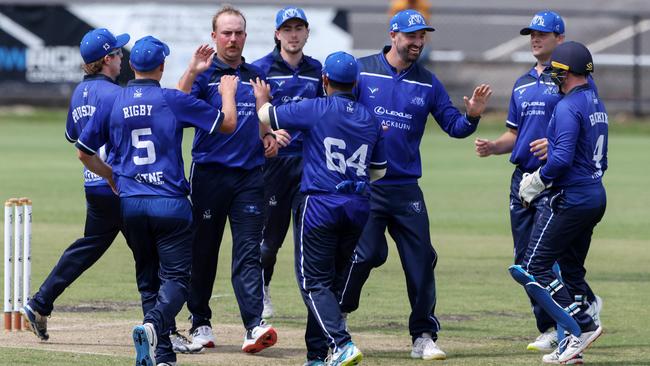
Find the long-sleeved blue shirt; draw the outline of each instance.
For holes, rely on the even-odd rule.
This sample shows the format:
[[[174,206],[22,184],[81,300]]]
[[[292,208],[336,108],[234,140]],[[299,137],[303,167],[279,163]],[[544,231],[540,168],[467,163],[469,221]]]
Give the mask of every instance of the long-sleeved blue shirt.
[[[416,63],[399,73],[386,61],[385,54],[391,47],[386,47],[381,53],[358,59],[360,71],[356,88],[356,94],[360,103],[364,104],[387,129],[384,133],[386,153],[388,162],[386,176],[373,184],[392,184],[415,183],[422,174],[419,148],[429,114],[433,116],[440,127],[451,137],[462,138],[469,136],[476,130],[478,119],[472,122],[453,105],[447,92],[439,80],[428,70]]]

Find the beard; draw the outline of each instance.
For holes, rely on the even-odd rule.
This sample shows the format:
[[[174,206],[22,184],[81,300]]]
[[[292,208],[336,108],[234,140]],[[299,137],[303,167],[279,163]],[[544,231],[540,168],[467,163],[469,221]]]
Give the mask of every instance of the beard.
[[[397,52],[401,59],[405,62],[412,63],[417,61],[422,52],[423,48],[423,46],[418,48],[417,53],[414,53],[409,50],[413,47],[409,46],[405,46],[401,47],[397,47]]]

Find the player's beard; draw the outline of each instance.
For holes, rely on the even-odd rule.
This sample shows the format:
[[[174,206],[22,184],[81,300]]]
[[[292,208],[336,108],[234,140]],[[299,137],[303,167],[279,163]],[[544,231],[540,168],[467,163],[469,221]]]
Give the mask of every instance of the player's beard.
[[[397,47],[397,52],[403,62],[410,63],[416,62],[421,54],[423,49],[423,46],[418,47],[413,45],[407,45],[405,46]],[[417,51],[412,49],[417,48]]]

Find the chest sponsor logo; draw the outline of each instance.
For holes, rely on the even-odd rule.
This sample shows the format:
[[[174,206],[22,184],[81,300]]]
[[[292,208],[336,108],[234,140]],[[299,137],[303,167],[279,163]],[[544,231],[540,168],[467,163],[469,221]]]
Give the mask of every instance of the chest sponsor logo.
[[[382,115],[397,117],[403,118],[411,120],[412,119],[412,115],[404,112],[389,110],[382,106],[376,106],[374,109],[374,113],[379,116],[384,116]]]
[[[283,96],[281,99],[282,103],[297,102],[298,102],[304,99],[306,99],[301,96]]]

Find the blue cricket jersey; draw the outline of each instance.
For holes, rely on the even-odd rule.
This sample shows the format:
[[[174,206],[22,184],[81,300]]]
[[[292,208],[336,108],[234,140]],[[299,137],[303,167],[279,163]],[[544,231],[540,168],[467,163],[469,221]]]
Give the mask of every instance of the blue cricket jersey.
[[[509,160],[525,172],[531,172],[540,167],[542,162],[530,152],[530,142],[546,137],[549,120],[557,103],[563,97],[558,92],[558,88],[546,73],[539,74],[534,66],[529,72],[517,79],[514,85],[511,96],[508,115],[506,122],[506,127],[517,130],[517,137]]]
[[[301,130],[304,134],[303,147],[303,172],[300,186],[303,193],[332,193],[337,192],[352,193],[343,189],[362,183],[357,187],[362,187],[369,182],[368,167],[381,170],[387,165],[381,125],[364,106],[357,102],[352,94],[336,93],[332,96],[304,100],[300,102],[286,104],[270,108],[271,125],[274,130],[284,128]]]
[[[89,119],[93,116],[98,108],[110,108],[114,101],[116,96],[122,88],[116,84],[114,80],[103,74],[97,74],[93,75],[86,75],[81,83],[77,85],[72,95],[66,123],[66,138],[70,143],[75,143],[88,123]],[[96,191],[105,191],[111,193],[105,180],[84,167],[83,173],[84,179],[84,184],[87,190]],[[98,149],[100,157],[110,165],[112,163],[113,157],[110,144]]]
[[[388,127],[384,134],[386,140],[385,144],[388,161],[386,176],[373,184],[393,184],[416,183],[422,174],[419,148],[429,114],[432,114],[438,124],[449,136],[457,138],[467,137],[477,129],[478,119],[470,121],[454,107],[447,92],[436,76],[416,62],[399,74],[386,60],[385,55],[390,49],[389,45],[378,54],[358,59],[360,72],[356,89],[359,102],[371,110],[382,125]]]
[[[253,65],[258,66],[266,76],[266,78],[271,88],[271,102],[274,106],[324,96],[322,81],[322,66],[320,62],[308,56],[304,56],[295,70],[291,65],[285,62],[280,53],[279,47],[276,47],[272,52],[257,61],[253,62]],[[279,149],[278,156],[300,155],[302,152],[302,133],[298,130],[287,130],[292,138],[288,146]]]
[[[182,153],[183,128],[195,127],[210,135],[217,132],[224,118],[222,113],[205,102],[177,90],[161,88],[157,81],[148,79],[138,79],[130,81],[117,97],[109,113],[99,111],[89,124],[89,128],[83,132],[76,146],[90,154],[96,153],[96,148],[110,140],[115,155],[112,167],[120,197],[141,196],[158,196],[175,197],[189,195],[190,187],[185,177]]]
[[[559,92],[559,88],[552,81],[549,75],[545,72],[539,75],[534,65],[527,73],[518,78],[514,85],[511,96],[508,115],[506,122],[506,127],[517,130],[517,138],[510,157],[510,162],[516,165],[525,172],[531,172],[536,170],[542,165],[542,161],[530,152],[530,142],[546,137],[548,123],[556,105],[563,96]],[[588,81],[597,93],[596,85],[590,75]]]
[[[557,105],[549,124],[547,135],[549,142],[547,163],[542,167],[540,174],[543,181],[547,183],[553,181],[553,188],[564,188],[579,187],[575,192],[581,191],[587,194],[591,189],[596,190],[602,189],[602,177],[607,167],[608,123],[608,116],[604,105],[591,85],[586,84],[573,88]]]
[[[220,134],[212,135],[205,131],[197,130],[195,134],[192,151],[192,155],[194,163],[216,163],[223,166],[250,169],[263,165],[265,160],[264,155],[263,143],[259,134],[259,121],[256,111],[256,101],[249,80],[258,78],[264,79],[264,74],[258,67],[242,62],[235,70],[214,56],[212,64],[207,70],[198,75],[192,86],[191,94],[196,97],[219,109],[222,107],[221,96],[218,91],[221,75],[236,75],[240,79],[235,97],[238,116],[236,130],[230,134]]]

